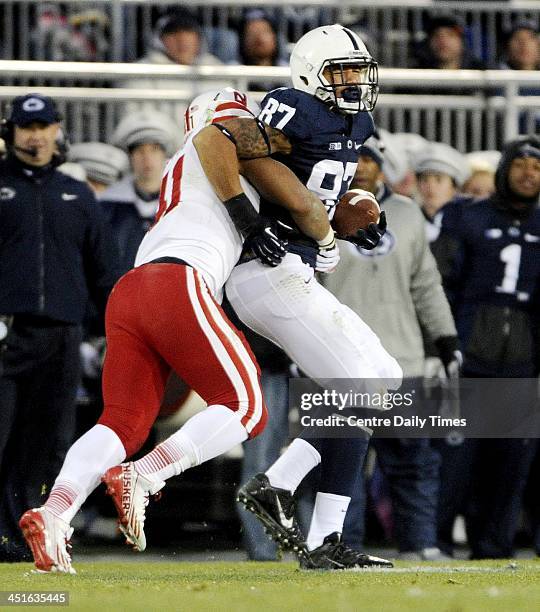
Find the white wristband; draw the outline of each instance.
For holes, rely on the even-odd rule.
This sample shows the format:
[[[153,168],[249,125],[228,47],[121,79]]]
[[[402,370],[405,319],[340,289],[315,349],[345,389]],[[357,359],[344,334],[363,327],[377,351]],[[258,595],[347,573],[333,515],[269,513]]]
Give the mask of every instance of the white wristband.
[[[331,245],[335,238],[335,234],[334,230],[330,227],[329,231],[326,236],[322,239],[317,241],[318,245],[323,248]]]

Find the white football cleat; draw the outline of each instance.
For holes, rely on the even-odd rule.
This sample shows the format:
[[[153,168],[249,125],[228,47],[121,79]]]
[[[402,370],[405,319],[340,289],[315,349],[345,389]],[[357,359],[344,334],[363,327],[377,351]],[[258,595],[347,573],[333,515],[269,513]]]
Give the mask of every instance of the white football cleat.
[[[102,482],[106,485],[106,493],[111,496],[117,511],[119,519],[118,524],[120,530],[125,536],[128,544],[131,544],[136,551],[144,551],[146,547],[146,540],[144,530],[145,512],[150,496],[155,494],[164,486],[166,482],[154,483],[140,474],[135,470],[133,462],[129,462],[109,469],[102,478]]]
[[[32,552],[37,572],[42,573],[58,572],[72,574],[77,574],[71,563],[71,558],[67,549],[70,547],[69,541],[74,529],[67,523],[55,515],[45,507],[41,507],[28,510],[22,516],[19,522],[24,537]]]

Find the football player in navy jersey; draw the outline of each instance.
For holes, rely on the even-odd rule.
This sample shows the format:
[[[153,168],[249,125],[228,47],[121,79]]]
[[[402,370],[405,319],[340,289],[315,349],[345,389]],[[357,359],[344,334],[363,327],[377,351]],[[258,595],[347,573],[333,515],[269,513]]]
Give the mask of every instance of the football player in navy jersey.
[[[434,244],[434,250],[453,311],[464,358],[463,375],[470,378],[534,378],[540,373],[540,142],[536,136],[509,142],[505,147],[496,174],[496,191],[490,198],[447,205],[443,211],[441,234]],[[441,546],[451,552],[451,533],[455,516],[467,501],[468,538],[473,558],[507,558],[511,556],[521,498],[534,448],[534,440],[512,439],[466,439],[461,446],[443,448],[443,457],[439,525]],[[481,397],[477,408],[489,414],[490,407]]]
[[[224,123],[220,129],[235,143],[237,156],[244,160],[271,155],[291,169],[309,189],[323,200],[331,219],[337,201],[347,189],[355,173],[360,146],[375,130],[371,115],[378,93],[377,65],[358,36],[340,25],[318,27],[302,37],[294,47],[290,63],[294,88],[274,89],[263,101],[258,123],[233,119]],[[316,281],[315,271],[329,272],[336,266],[339,258],[333,231],[318,243],[301,234],[287,214],[262,201],[260,215],[283,220],[293,229],[288,236],[288,252],[279,266],[271,268],[262,264],[249,251],[245,252],[226,285],[227,296],[239,317],[247,326],[284,349],[305,375],[323,385],[340,378],[350,392],[367,391],[382,393],[401,385],[402,372],[397,362],[383,347],[374,332],[350,309],[342,304]],[[296,439],[266,473],[257,475],[239,490],[239,499],[260,518],[274,539],[284,547],[299,548],[301,566],[308,569],[344,569],[377,565],[392,566],[389,562],[350,549],[341,542],[341,531],[357,473],[362,467],[368,443],[366,438],[342,439]],[[294,518],[294,493],[303,478],[320,462],[322,467],[311,527],[305,543]],[[217,149],[212,127],[197,134],[195,142],[202,160],[206,157],[221,161],[204,167],[209,180],[223,181],[223,161],[230,152],[227,148]],[[382,213],[380,222],[360,231],[351,240],[367,249],[375,248],[385,230],[386,222]],[[243,193],[224,203],[243,206]],[[213,182],[217,194],[225,193]]]

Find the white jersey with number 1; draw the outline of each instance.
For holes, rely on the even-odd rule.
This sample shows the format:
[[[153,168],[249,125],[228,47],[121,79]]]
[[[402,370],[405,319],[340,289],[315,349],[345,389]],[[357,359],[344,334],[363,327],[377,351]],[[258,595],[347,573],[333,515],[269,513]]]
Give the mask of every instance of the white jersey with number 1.
[[[175,257],[183,260],[201,273],[214,297],[221,302],[223,286],[240,256],[243,242],[224,206],[213,190],[205,174],[193,143],[194,132],[182,148],[167,164],[161,186],[160,204],[154,225],[145,236],[138,250],[135,262],[135,268],[160,257]],[[259,196],[250,184],[240,176],[243,190],[258,210]]]

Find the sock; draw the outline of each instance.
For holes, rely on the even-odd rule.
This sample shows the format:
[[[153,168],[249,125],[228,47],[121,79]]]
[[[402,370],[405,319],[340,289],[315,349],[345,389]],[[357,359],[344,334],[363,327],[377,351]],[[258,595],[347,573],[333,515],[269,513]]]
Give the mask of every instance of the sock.
[[[122,462],[126,458],[125,450],[119,438],[113,430],[108,427],[98,424],[93,427],[74,443],[67,453],[62,467],[49,496],[44,506],[56,515],[69,524],[81,506],[93,490],[98,486],[101,476],[110,468]]]
[[[137,472],[153,482],[160,482],[224,453],[247,439],[248,435],[239,415],[223,405],[214,405],[208,407],[188,420],[182,428],[142,458],[134,463]]]
[[[369,444],[368,436],[352,438],[327,438],[321,439],[322,444],[321,453],[321,474],[318,489],[327,493],[331,493],[339,496],[352,497],[359,472],[363,467]]]
[[[278,488],[286,489],[294,493],[296,489],[305,476],[315,467],[320,463],[321,457],[318,451],[309,443],[305,439],[296,438],[278,459],[266,472],[271,485]]]
[[[307,539],[307,546],[310,551],[322,545],[324,538],[332,533],[337,532],[342,533],[346,514],[351,498],[335,494],[318,492],[316,496],[315,504],[310,527]]]

